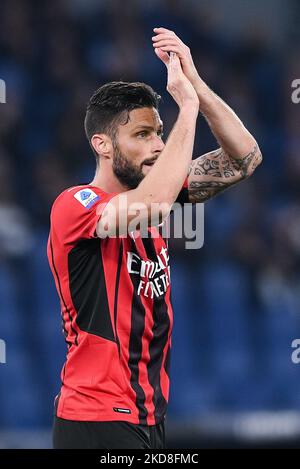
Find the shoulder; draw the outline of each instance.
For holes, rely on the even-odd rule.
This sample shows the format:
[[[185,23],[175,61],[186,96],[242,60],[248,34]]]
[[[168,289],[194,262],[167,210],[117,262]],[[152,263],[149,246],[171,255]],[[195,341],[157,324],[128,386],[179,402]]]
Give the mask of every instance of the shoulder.
[[[61,192],[55,200],[52,206],[50,218],[51,229],[62,243],[70,245],[75,243],[81,239],[89,239],[95,237],[95,230],[105,204],[111,195],[94,186],[86,185],[80,185],[68,188]]]
[[[80,185],[74,186],[67,188],[60,193],[53,202],[51,212],[55,210],[62,209],[65,207],[70,207],[87,210],[91,208],[99,201],[108,194],[99,188],[94,186],[92,186],[88,185]]]

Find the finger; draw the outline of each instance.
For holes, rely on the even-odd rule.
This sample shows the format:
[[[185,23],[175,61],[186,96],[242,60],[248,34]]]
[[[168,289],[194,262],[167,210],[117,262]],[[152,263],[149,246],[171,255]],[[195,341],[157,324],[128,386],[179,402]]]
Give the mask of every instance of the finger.
[[[173,31],[166,28],[160,27],[156,28],[154,28],[153,31],[156,32],[166,32],[170,33],[175,34]]]
[[[171,45],[169,46],[164,46],[160,48],[163,52],[172,52],[176,53],[178,57],[182,54],[179,52],[181,52],[179,47],[174,45],[175,46]],[[154,50],[156,50],[155,48]]]
[[[167,34],[157,34],[156,36],[152,36],[152,40],[155,41],[157,41],[163,39],[167,39],[174,40],[175,36],[174,36]]]
[[[172,45],[178,45],[178,42],[176,40],[172,40],[168,39],[170,40],[162,40],[155,43],[153,43],[154,48],[155,47],[158,47]]]
[[[154,49],[156,54],[163,63],[168,67],[170,58],[168,53],[164,51],[163,52],[160,48],[156,48]]]
[[[161,38],[170,39],[174,40],[174,39],[183,46],[186,46],[184,42],[172,31],[165,28],[154,28],[155,33],[156,31],[156,36],[154,36],[152,37],[152,41],[157,41]]]
[[[159,44],[163,41],[167,41],[171,43],[176,43],[180,45],[182,47],[186,47],[186,46],[176,35],[174,36],[170,36],[163,34],[162,34],[152,37],[152,41],[153,45],[155,45]]]

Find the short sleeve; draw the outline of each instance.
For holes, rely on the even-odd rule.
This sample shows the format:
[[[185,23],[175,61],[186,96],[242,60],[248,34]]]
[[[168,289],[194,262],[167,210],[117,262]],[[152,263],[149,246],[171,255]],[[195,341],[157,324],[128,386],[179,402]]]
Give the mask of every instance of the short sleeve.
[[[189,198],[188,183],[188,177],[187,177],[184,182],[182,187],[179,193],[175,202],[178,203],[180,203],[182,205],[189,202]]]
[[[96,226],[106,205],[118,193],[106,193],[94,188],[85,187],[80,189],[78,188],[68,190],[61,194],[56,200],[53,205],[51,213],[51,230],[53,230],[60,241],[64,244],[73,244],[82,239],[87,239],[96,238]]]

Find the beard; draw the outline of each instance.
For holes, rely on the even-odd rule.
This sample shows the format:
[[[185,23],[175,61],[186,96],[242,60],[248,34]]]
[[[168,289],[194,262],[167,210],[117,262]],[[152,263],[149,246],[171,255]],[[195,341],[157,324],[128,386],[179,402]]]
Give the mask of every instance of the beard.
[[[112,167],[113,171],[115,175],[122,185],[130,189],[134,189],[138,186],[145,176],[142,171],[142,167],[137,166],[131,163],[124,154],[123,155],[116,143],[114,146],[114,155]]]

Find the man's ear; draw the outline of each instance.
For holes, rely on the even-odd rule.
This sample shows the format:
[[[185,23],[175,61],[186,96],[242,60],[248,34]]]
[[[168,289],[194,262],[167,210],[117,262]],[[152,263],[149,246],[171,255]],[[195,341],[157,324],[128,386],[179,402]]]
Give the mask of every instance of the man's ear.
[[[112,150],[113,150],[111,138],[108,135],[104,134],[94,134],[91,139],[91,144],[94,149],[98,155],[101,155],[101,157],[108,158],[112,157]]]

